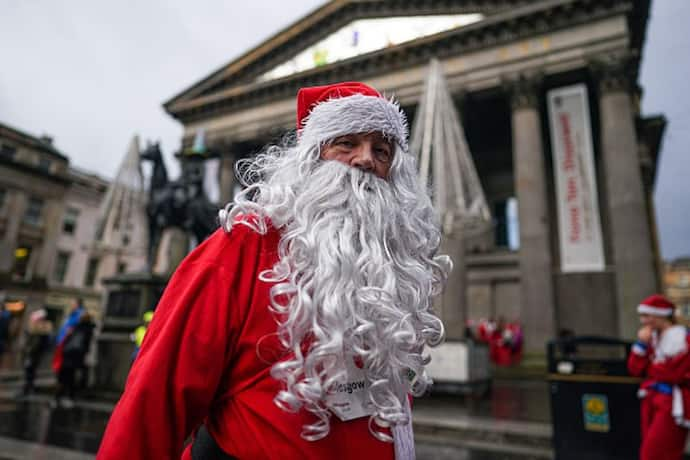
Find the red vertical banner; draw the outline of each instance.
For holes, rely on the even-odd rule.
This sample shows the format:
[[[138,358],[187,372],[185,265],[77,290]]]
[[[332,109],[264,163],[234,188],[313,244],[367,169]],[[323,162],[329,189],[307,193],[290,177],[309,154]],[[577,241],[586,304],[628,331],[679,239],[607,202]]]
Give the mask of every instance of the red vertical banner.
[[[561,268],[562,272],[579,272],[602,271],[605,267],[596,179],[594,171],[593,147],[587,89],[584,83],[550,90],[547,95],[549,120],[557,202]]]

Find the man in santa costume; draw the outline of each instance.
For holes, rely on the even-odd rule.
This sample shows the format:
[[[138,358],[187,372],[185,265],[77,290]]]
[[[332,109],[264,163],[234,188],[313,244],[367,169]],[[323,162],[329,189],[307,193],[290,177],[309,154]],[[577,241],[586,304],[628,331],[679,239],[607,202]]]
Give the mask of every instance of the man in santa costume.
[[[675,323],[674,312],[675,306],[661,295],[651,295],[638,306],[642,326],[638,333],[638,341],[633,345],[628,361],[629,372],[634,376],[645,377],[638,393],[641,399],[641,420],[642,442],[640,453],[640,460],[682,460],[690,419],[690,337],[685,327]]]
[[[443,338],[443,324],[432,311],[432,297],[441,292],[451,266],[449,258],[435,255],[440,242],[439,223],[426,192],[417,181],[415,160],[408,151],[406,118],[398,105],[362,83],[353,82],[300,89],[297,100],[297,135],[283,146],[272,146],[256,158],[238,166],[246,189],[220,213],[221,228],[184,259],[166,288],[120,400],[110,420],[98,454],[99,459],[234,458],[241,459],[414,459],[409,397],[423,393],[430,382],[424,370],[429,358],[423,354],[424,345],[437,345]],[[196,438],[183,450],[184,443],[193,432]]]

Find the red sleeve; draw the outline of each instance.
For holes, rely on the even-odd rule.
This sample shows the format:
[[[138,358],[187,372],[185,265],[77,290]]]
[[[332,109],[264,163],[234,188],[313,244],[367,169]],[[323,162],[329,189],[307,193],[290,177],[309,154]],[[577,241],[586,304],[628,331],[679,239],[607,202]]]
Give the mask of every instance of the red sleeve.
[[[98,460],[123,459],[179,459],[186,439],[205,417],[223,374],[230,361],[236,331],[240,323],[237,310],[243,311],[242,306],[230,306],[230,299],[237,299],[237,293],[251,274],[251,263],[247,260],[257,239],[245,238],[252,231],[239,224],[230,234],[216,233],[183,261],[170,281],[156,309],[154,317],[127,381],[125,390],[110,419],[97,456]]]
[[[649,359],[649,352],[647,344],[638,341],[633,346],[630,352],[627,363],[628,370],[631,375],[637,377],[645,377],[650,362]]]

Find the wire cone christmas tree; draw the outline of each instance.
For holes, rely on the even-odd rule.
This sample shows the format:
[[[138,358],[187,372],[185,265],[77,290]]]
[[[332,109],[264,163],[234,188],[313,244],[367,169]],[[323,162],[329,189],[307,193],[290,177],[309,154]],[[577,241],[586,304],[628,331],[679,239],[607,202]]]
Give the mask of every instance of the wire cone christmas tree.
[[[434,206],[442,218],[444,234],[456,233],[471,234],[488,231],[491,226],[491,216],[481,184],[468,147],[460,117],[447,86],[440,63],[435,59],[430,62],[428,75],[423,95],[416,114],[412,132],[411,152],[418,157],[420,180],[424,186],[430,186]]]
[[[461,120],[447,85],[440,63],[434,59],[430,63],[424,91],[413,124],[411,144],[411,153],[417,157],[419,164],[419,177],[423,185],[430,188],[433,204],[442,219],[443,232],[442,251],[450,256],[454,263],[454,268],[442,298],[437,302],[436,307],[444,322],[448,339],[461,339],[464,335],[466,318],[465,277],[465,247],[468,239],[490,233],[492,228],[491,214],[466,140]]]
[[[146,218],[145,211],[146,201],[143,177],[140,164],[138,136],[134,136],[131,141],[126,155],[122,162],[114,179],[108,189],[101,205],[96,231],[96,242],[103,249],[122,246],[123,239],[129,242],[125,245],[131,251],[145,253],[146,235],[140,230],[146,227]]]

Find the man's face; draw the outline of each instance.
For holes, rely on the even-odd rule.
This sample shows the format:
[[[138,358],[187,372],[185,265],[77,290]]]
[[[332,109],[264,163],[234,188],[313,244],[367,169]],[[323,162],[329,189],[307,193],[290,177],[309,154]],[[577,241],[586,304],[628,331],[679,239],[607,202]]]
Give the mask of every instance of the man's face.
[[[365,171],[370,172],[381,178],[386,179],[388,175],[394,154],[394,149],[393,144],[380,133],[359,134],[349,134],[336,138],[322,149],[321,157],[326,160],[332,160],[339,161],[349,166],[361,169]]]
[[[667,320],[664,318],[652,315],[646,314],[640,314],[640,323],[644,326],[648,326],[653,329],[657,330],[661,329]]]
[[[652,320],[651,316],[647,314],[640,314],[639,316],[640,324],[643,326],[647,326],[652,327],[652,323],[651,325]]]

